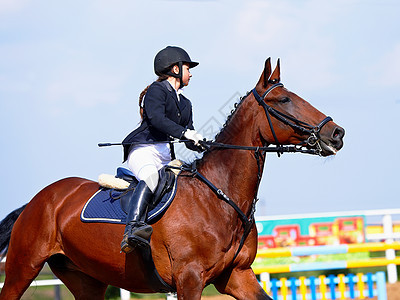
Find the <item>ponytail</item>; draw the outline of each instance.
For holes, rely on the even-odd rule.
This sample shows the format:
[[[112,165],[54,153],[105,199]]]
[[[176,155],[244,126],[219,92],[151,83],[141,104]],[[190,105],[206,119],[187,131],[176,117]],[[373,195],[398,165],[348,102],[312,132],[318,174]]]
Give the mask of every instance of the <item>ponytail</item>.
[[[147,91],[150,86],[149,84],[141,93],[140,92],[139,99],[140,114],[142,121],[143,119],[143,112],[144,114],[143,101],[145,94],[146,96]],[[169,76],[165,74],[161,74],[163,75],[159,76],[157,80],[155,81],[160,82],[166,80],[168,77]]]
[[[140,116],[143,121],[143,110],[144,112],[143,105],[143,99],[145,95],[147,92],[147,91],[150,86],[149,84],[140,94],[139,99],[140,115]]]

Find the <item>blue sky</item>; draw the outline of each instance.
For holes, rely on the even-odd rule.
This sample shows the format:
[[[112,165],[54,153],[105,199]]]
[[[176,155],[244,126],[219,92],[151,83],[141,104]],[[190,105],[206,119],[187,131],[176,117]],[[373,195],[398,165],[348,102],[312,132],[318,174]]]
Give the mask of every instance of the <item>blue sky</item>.
[[[193,77],[184,94],[193,101],[195,126],[211,139],[238,97],[253,88],[259,77],[266,58],[281,59],[282,80],[286,87],[304,98],[346,129],[345,146],[336,157],[327,159],[299,154],[287,154],[280,158],[269,154],[259,194],[257,216],[283,214],[393,208],[399,208],[399,160],[400,67],[399,2],[390,0],[308,1],[178,1],[90,0],[86,1],[0,0],[0,163],[2,171],[0,186],[3,192],[0,208],[0,218],[27,202],[46,185],[64,177],[77,176],[96,180],[100,173],[112,173],[121,165],[122,153],[120,147],[98,148],[98,142],[120,142],[139,122],[137,99],[142,89],[156,79],[152,67],[154,55],[168,44],[184,47],[200,65],[192,70]],[[187,152],[180,150],[182,156],[187,157]]]

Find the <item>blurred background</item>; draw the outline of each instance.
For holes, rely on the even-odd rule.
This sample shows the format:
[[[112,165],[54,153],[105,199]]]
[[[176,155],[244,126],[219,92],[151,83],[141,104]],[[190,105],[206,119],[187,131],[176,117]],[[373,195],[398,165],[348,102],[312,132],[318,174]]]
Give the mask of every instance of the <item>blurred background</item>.
[[[0,0],[0,164],[2,172],[0,187],[3,192],[0,208],[0,218],[29,201],[36,193],[49,184],[64,177],[77,176],[96,180],[100,173],[113,174],[122,161],[122,147],[97,148],[98,142],[119,142],[139,124],[138,97],[141,91],[157,77],[152,70],[155,53],[168,45],[182,46],[200,65],[192,70],[193,78],[183,93],[192,100],[195,125],[207,138],[212,139],[221,127],[235,102],[253,88],[262,72],[265,59],[271,56],[274,68],[277,58],[281,58],[281,78],[286,87],[308,101],[346,129],[344,148],[333,158],[322,158],[300,154],[268,155],[260,190],[256,216],[350,210],[395,208],[399,206],[399,160],[400,67],[399,2],[394,0],[282,1],[246,1],[208,0],[176,1],[90,0],[86,1]],[[178,156],[185,160],[192,160],[194,155],[179,147]]]

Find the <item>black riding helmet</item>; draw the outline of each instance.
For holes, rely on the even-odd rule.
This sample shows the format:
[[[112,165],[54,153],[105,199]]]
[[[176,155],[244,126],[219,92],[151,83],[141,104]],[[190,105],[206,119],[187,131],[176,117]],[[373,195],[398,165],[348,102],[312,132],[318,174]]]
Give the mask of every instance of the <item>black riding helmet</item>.
[[[200,63],[196,62],[193,62],[190,58],[187,52],[183,49],[179,47],[173,46],[168,46],[160,51],[156,54],[154,61],[154,69],[155,73],[159,76],[163,75],[163,74],[172,76],[180,79],[182,87],[182,64],[187,63],[190,68],[197,66]],[[174,74],[176,73],[171,72],[171,67],[178,64],[179,70],[179,74]]]

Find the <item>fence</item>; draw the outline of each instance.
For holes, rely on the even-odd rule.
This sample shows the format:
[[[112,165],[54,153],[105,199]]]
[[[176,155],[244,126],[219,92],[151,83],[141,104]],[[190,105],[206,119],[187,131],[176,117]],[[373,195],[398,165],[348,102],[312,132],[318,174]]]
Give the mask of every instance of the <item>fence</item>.
[[[270,288],[272,293],[282,293],[276,298],[274,294],[274,300],[288,299],[288,290],[293,291],[298,287],[300,292],[291,294],[291,299],[326,299],[327,290],[330,289],[330,299],[344,299],[346,297],[351,299],[356,296],[362,299],[365,295],[370,298],[371,293],[371,279],[375,286],[372,290],[373,295],[378,296],[378,300],[386,300],[386,288],[384,284],[385,280],[385,275],[382,271],[375,274],[357,275],[340,275],[332,279],[332,276],[315,278],[311,277],[309,278],[301,277],[298,279],[291,278],[285,282],[272,280],[268,284],[269,273],[275,273],[301,271],[336,269],[341,269],[361,267],[388,266],[388,281],[393,284],[397,279],[396,265],[400,265],[400,257],[395,257],[395,251],[400,249],[400,243],[393,240],[400,239],[400,233],[393,232],[392,215],[400,215],[400,209],[393,209],[389,210],[358,211],[317,214],[277,216],[265,219],[274,220],[296,218],[304,218],[316,216],[348,216],[353,215],[376,216],[383,215],[382,222],[384,229],[383,234],[372,234],[367,236],[367,240],[380,240],[385,239],[387,243],[371,243],[328,246],[324,246],[281,248],[268,249],[267,251],[259,251],[257,257],[271,257],[294,256],[335,253],[345,253],[367,251],[386,251],[386,258],[375,258],[366,260],[348,261],[342,261],[318,263],[310,263],[257,267],[253,267],[254,272],[261,275],[262,283],[266,287]],[[56,280],[47,281],[35,281],[31,284],[35,286],[44,285],[60,285],[62,281]],[[130,292],[121,289],[121,299],[129,299]],[[332,287],[334,284],[337,290],[333,293]],[[175,299],[173,295],[168,295],[168,299]],[[361,286],[367,285],[366,292]],[[282,294],[286,291],[286,299]],[[0,288],[4,285],[0,282]],[[317,293],[317,285],[320,289]],[[347,284],[346,288],[343,287]]]
[[[274,216],[257,218],[257,222],[268,221],[275,221],[295,219],[304,219],[324,217],[335,217],[358,216],[363,216],[376,219],[381,217],[381,223],[383,227],[383,233],[373,234],[367,234],[366,238],[369,242],[385,240],[386,244],[391,245],[396,245],[395,240],[400,240],[400,232],[394,232],[393,227],[393,216],[397,215],[397,219],[400,215],[400,209],[382,209],[378,210],[348,211],[323,213],[298,214]],[[385,246],[385,255],[386,259],[378,259],[365,261],[345,262],[339,262],[337,266],[333,264],[330,269],[357,267],[387,266],[388,283],[395,283],[398,277],[396,265],[399,265],[400,258],[396,256],[395,251],[400,249],[389,246]],[[311,270],[314,266],[320,270],[325,267],[314,264],[305,269],[300,269],[300,271],[307,270]],[[296,270],[297,266],[285,266],[281,272],[288,272],[288,270]],[[364,251],[380,251],[366,249]],[[352,251],[354,252],[358,252],[362,249],[356,249],[359,251]],[[336,252],[340,254],[345,252]],[[352,247],[350,243],[348,246]],[[368,246],[370,243],[366,243]]]
[[[371,267],[394,265],[400,265],[400,256],[393,259],[381,258],[371,258],[362,260],[346,261],[317,262],[253,267],[254,272],[260,275],[264,289],[271,291],[274,300],[323,299],[353,299],[356,297],[360,299],[371,298],[377,296],[379,300],[387,300],[385,272],[380,272],[373,274],[369,273],[365,275],[361,273],[356,275],[350,274],[346,276],[342,274],[338,276],[331,275],[327,277],[323,276],[306,278],[304,277],[288,279],[284,278],[279,281],[276,279],[269,280],[269,273],[280,273],[304,271],[340,269]],[[342,245],[308,246],[269,249],[261,251],[257,254],[257,257],[267,258],[276,257],[301,256],[320,254],[331,254],[364,252],[375,251],[400,250],[400,242],[394,242],[389,244],[385,243],[371,243]],[[291,293],[291,298],[289,298],[289,290]]]
[[[377,251],[385,251],[389,249],[400,250],[400,242],[394,242],[390,244],[381,242],[377,243],[371,243],[349,244],[332,245],[312,246],[308,246],[273,248],[258,251],[257,257],[278,257],[301,256],[319,254],[330,254],[349,253]]]
[[[400,249],[400,242],[394,242],[390,244],[382,243],[368,243],[360,244],[338,245],[316,246],[306,246],[283,248],[276,248],[264,250],[257,253],[257,257],[262,258],[274,257],[301,256],[319,254],[327,254],[350,253],[369,251],[385,251],[389,249],[396,250]],[[267,273],[280,273],[301,271],[324,270],[341,269],[384,266],[393,265],[400,265],[400,257],[394,257],[393,259],[381,258],[371,258],[363,260],[344,261],[318,262],[292,264],[282,265],[274,265],[258,267],[256,266],[252,268],[256,274]]]
[[[34,280],[30,285],[30,287],[47,286],[54,286],[54,299],[57,300],[61,300],[60,286],[65,284],[59,279],[50,279],[46,280]],[[129,300],[130,298],[130,292],[122,289],[120,289],[121,300]],[[2,281],[0,284],[0,289],[3,288],[4,283]]]
[[[309,299],[313,300],[322,299],[353,299],[357,298],[361,299],[377,297],[378,300],[387,300],[385,272],[379,272],[375,274],[369,273],[365,275],[360,272],[356,275],[350,274],[346,276],[342,274],[337,276],[331,275],[327,277],[323,276],[306,278],[303,276],[299,278],[283,278],[280,280],[275,279],[269,280],[270,273],[279,273],[320,270],[341,269],[395,265],[400,265],[400,257],[394,257],[393,259],[383,258],[371,258],[362,260],[346,261],[317,262],[253,267],[254,273],[259,274],[264,289],[270,292],[274,300],[302,300]],[[337,245],[309,246],[274,248],[259,251],[256,257],[263,258],[301,256],[348,253],[366,252],[396,250],[400,250],[400,242],[384,243],[378,243],[349,244]]]
[[[64,285],[62,281],[58,279],[50,279],[46,280],[34,280],[31,284],[30,286],[34,287],[43,286],[54,286],[54,299],[57,300],[61,300],[61,296],[60,287],[62,285]],[[3,288],[4,283],[2,281],[0,284],[0,289]]]
[[[46,280],[34,280],[30,285],[31,287],[46,286],[55,286],[64,285],[64,284],[61,280],[57,279],[50,279]],[[0,288],[2,288],[4,284],[2,281],[0,284]]]
[[[358,273],[357,275],[351,274],[346,275],[341,274],[337,276],[331,275],[327,277],[322,275],[317,278],[313,277],[306,278],[303,276],[299,278],[289,278],[273,279],[270,281],[262,281],[263,288],[270,293],[274,300],[304,300],[308,299],[315,300],[320,299],[324,300],[331,299],[353,299],[357,298],[361,299],[377,297],[378,300],[387,300],[385,272],[378,272],[375,274],[370,273],[366,274]]]

